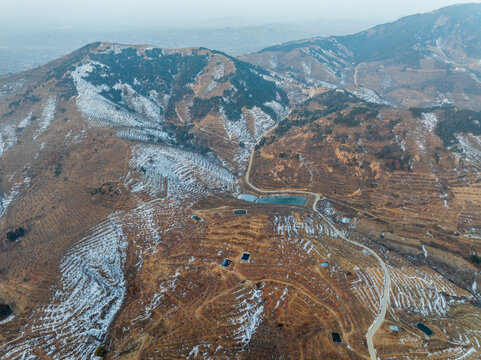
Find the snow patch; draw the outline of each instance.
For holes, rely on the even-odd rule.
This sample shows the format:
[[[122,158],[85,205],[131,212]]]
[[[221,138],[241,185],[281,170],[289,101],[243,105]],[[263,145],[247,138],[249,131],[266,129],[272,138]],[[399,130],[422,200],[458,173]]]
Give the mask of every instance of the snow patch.
[[[126,290],[123,271],[126,257],[127,239],[123,232],[119,216],[114,214],[105,222],[92,229],[91,234],[84,238],[68,252],[60,265],[60,287],[56,288],[50,303],[34,311],[31,320],[27,325],[27,330],[31,335],[27,338],[16,341],[1,350],[2,358],[36,358],[33,349],[39,347],[56,359],[91,359],[96,347],[104,340],[109,326],[120,307],[124,298]]]
[[[23,129],[27,128],[31,121],[32,116],[32,112],[31,112],[17,125],[17,129]]]
[[[269,62],[269,67],[274,70],[278,67],[279,63],[279,60],[277,56],[276,55],[272,55],[269,57],[268,64]]]
[[[148,119],[155,122],[159,122],[164,121],[163,109],[155,102],[151,99],[146,98],[138,93],[128,84],[117,83],[119,84],[114,85],[112,89],[121,90],[122,92],[122,97],[125,102],[129,108],[133,109],[137,113],[145,115]]]
[[[127,105],[136,111],[137,113],[130,112],[102,96],[100,92],[112,90],[107,85],[95,86],[90,83],[85,79],[95,68],[95,66],[106,66],[92,61],[77,66],[77,67],[71,74],[77,89],[78,95],[76,100],[77,106],[80,111],[89,121],[93,125],[122,127],[118,135],[134,140],[141,141],[167,141],[172,140],[166,131],[165,132],[162,125],[164,120],[163,107],[154,99],[156,94],[151,94],[151,99],[142,96],[133,90],[131,86],[127,84],[116,84],[113,89],[122,90],[123,98]]]
[[[218,80],[222,78],[225,74],[225,66],[223,62],[222,61],[218,61],[216,64],[216,66],[214,69],[214,74],[213,78],[214,80]]]
[[[131,167],[139,170],[141,174],[140,180],[127,179],[127,183],[132,185],[133,191],[147,191],[153,195],[163,194],[168,198],[178,200],[182,199],[191,200],[207,195],[210,191],[233,191],[236,183],[236,178],[233,173],[210,159],[206,156],[172,147],[151,145],[138,145],[133,148],[133,156],[130,162]]]
[[[197,345],[193,347],[189,354],[189,359],[192,355],[194,358],[197,357],[199,349],[199,345]]]
[[[0,98],[4,97],[22,88],[25,84],[25,82],[23,78],[16,81],[9,83],[7,83],[0,87]]]
[[[476,163],[481,164],[481,141],[480,137],[457,134],[456,133],[456,137],[461,148],[463,153],[465,154],[466,158]]]
[[[241,315],[231,322],[240,326],[234,333],[235,338],[240,341],[244,348],[247,346],[262,320],[262,314],[264,310],[264,306],[262,303],[263,288],[264,284],[262,283],[261,287],[252,289],[249,291],[238,296],[239,303],[236,306],[237,310]]]
[[[50,125],[53,120],[54,120],[56,109],[56,99],[54,96],[50,96],[47,100],[43,108],[41,116],[39,123],[39,128],[33,138],[34,140],[40,135],[45,132]]]
[[[426,250],[424,245],[422,245],[422,249],[425,257],[427,259],[428,258],[428,254],[427,250]]]
[[[356,89],[358,90],[352,91],[354,95],[363,100],[373,103],[384,105],[388,105],[390,104],[386,101],[380,98],[378,94],[372,90],[367,88],[360,87]]]
[[[276,114],[279,120],[285,117],[286,117],[289,111],[288,107],[281,104],[280,102],[276,101],[272,100],[274,101],[267,102],[263,104],[263,105],[268,107],[272,109]]]
[[[16,130],[16,126],[14,125],[7,124],[2,126],[1,125],[0,140],[0,155],[1,155],[13,147],[17,142]]]
[[[276,124],[275,120],[274,120],[257,106],[248,111],[254,120],[254,125],[255,131],[254,135],[256,140]]]
[[[9,206],[15,199],[18,195],[20,191],[20,188],[22,184],[27,183],[25,182],[19,182],[14,185],[9,193],[10,194],[2,194],[0,197],[0,217],[3,215]],[[28,181],[28,185],[30,181],[30,179],[29,178]]]
[[[302,62],[302,68],[306,76],[310,76],[312,72],[312,66],[311,64],[307,64],[304,62]]]
[[[433,113],[422,113],[421,121],[423,125],[428,131],[432,133],[435,129],[438,122],[438,120],[435,114]]]
[[[13,313],[12,315],[11,315],[5,319],[1,321],[0,320],[0,325],[3,324],[4,324],[11,321],[15,317]]]

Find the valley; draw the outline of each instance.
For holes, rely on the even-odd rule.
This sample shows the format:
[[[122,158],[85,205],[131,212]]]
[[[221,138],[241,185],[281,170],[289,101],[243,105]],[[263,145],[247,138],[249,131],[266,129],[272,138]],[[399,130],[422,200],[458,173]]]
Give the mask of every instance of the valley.
[[[477,33],[466,35],[481,14],[481,7],[468,4],[416,15],[353,35],[287,43],[236,58],[208,48],[163,49],[152,46],[96,42],[36,69],[0,79],[0,358],[6,359],[440,359],[476,360],[481,357],[481,242],[481,135],[479,99]],[[415,30],[427,28],[413,42],[411,29],[399,36],[399,30],[410,26]],[[464,24],[459,31],[451,33],[452,24]],[[445,92],[439,82],[451,83]]]

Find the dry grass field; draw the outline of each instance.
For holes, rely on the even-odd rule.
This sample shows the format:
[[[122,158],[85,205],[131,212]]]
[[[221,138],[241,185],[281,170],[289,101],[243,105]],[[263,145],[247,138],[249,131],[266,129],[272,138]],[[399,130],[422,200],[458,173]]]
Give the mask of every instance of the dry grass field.
[[[202,49],[170,50],[162,54],[146,47],[124,47],[113,44],[94,44],[73,55],[14,79],[20,88],[0,99],[0,236],[0,304],[8,304],[14,314],[0,321],[0,358],[5,359],[90,359],[99,344],[107,349],[106,359],[183,359],[187,358],[240,359],[370,359],[366,334],[379,316],[388,275],[391,280],[385,318],[372,340],[379,358],[479,359],[481,327],[477,290],[479,267],[470,261],[470,251],[481,251],[475,231],[481,224],[478,169],[475,159],[465,159],[444,148],[431,129],[436,113],[419,118],[410,112],[358,101],[346,92],[304,89],[258,73],[239,61]],[[121,77],[133,74],[120,70],[110,87],[93,85],[100,79],[110,79],[104,68],[135,58],[147,67],[163,56],[186,62],[170,88],[145,91]],[[251,152],[255,148],[249,182],[264,190],[311,190],[305,205],[264,204],[239,200],[240,193],[267,196],[250,188],[245,175]],[[237,74],[244,72],[255,86],[262,84],[276,100],[252,105],[248,96],[236,100],[246,105],[234,110],[219,96],[238,84]],[[422,323],[434,332],[428,337],[416,325]],[[53,70],[70,75],[72,82],[59,75],[48,78]],[[240,111],[240,119],[232,120],[225,113]],[[163,102],[172,91],[175,103]],[[102,67],[87,56],[105,61]],[[237,87],[231,96],[248,91]],[[339,106],[338,110],[322,113],[328,107]],[[11,240],[20,228],[25,234]],[[193,110],[195,101],[205,105]],[[170,118],[161,112],[169,108]],[[289,113],[288,121],[280,122]]]

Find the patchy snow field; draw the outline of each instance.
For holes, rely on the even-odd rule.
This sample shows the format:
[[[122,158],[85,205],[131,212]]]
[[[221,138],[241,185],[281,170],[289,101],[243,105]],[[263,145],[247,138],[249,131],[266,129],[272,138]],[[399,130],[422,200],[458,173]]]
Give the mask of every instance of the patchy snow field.
[[[6,152],[14,146],[18,142],[17,135],[17,131],[22,131],[30,125],[32,116],[32,111],[28,115],[16,124],[11,122],[10,124],[4,123],[0,125],[0,155]]]
[[[25,170],[24,169],[23,176],[17,177],[17,181],[13,182],[15,175],[15,172],[10,178],[9,183],[13,183],[10,188],[10,190],[8,193],[4,193],[0,195],[0,218],[4,214],[10,204],[15,200],[22,190],[30,185],[29,166],[29,164]]]
[[[22,88],[25,84],[25,83],[24,79],[21,79],[14,82],[3,84],[5,85],[0,86],[0,98],[4,97]]]
[[[21,339],[0,350],[1,359],[38,359],[32,349],[39,347],[55,359],[91,359],[96,347],[103,341],[108,328],[115,315],[119,309],[125,295],[125,281],[123,273],[127,244],[127,240],[123,232],[119,214],[113,214],[110,219],[91,230],[91,234],[85,237],[67,253],[60,265],[60,273],[59,286],[52,288],[53,295],[50,303],[34,311],[24,333],[28,333],[28,339]]]
[[[168,198],[178,200],[182,199],[191,201],[205,195],[211,191],[234,192],[236,184],[236,178],[233,173],[206,156],[172,147],[151,145],[138,145],[133,148],[133,155],[130,165],[141,172],[140,180],[134,180],[130,175],[127,180],[127,184],[131,185],[134,191],[146,191],[153,195],[158,195],[162,193]]]
[[[173,207],[166,208],[160,205],[161,200],[154,200],[147,203],[139,202],[138,206],[132,210],[113,213],[108,219],[90,230],[89,234],[84,237],[66,253],[60,264],[58,284],[51,288],[52,297],[49,303],[34,310],[22,334],[19,338],[0,350],[0,359],[38,359],[33,349],[40,348],[53,359],[92,359],[96,347],[104,341],[109,327],[122,304],[126,293],[126,284],[124,273],[127,247],[129,243],[127,234],[133,234],[132,245],[136,248],[139,259],[138,267],[142,266],[143,252],[150,249],[161,241],[161,237],[170,229],[159,230],[154,224],[154,217],[163,216],[166,220],[172,218],[164,212],[179,212]]]
[[[231,323],[239,327],[234,331],[234,338],[241,343],[243,348],[249,343],[258,326],[262,320],[262,316],[264,309],[262,298],[263,293],[262,288],[264,284],[259,288],[248,289],[243,287],[235,293],[237,302],[234,306],[235,309],[234,318]]]
[[[447,297],[450,296],[455,297],[469,294],[443,278],[441,275],[430,269],[397,268],[389,267],[392,281],[391,297],[389,311],[394,318],[397,318],[396,312],[410,310],[424,315],[431,318],[442,318],[446,317],[450,306]],[[382,292],[383,274],[379,269],[375,268],[360,270],[356,272],[358,279],[352,281],[351,288],[359,299],[363,303],[375,313],[377,311]],[[369,286],[363,287],[356,286],[360,279],[362,284],[369,284]]]
[[[456,134],[456,137],[461,148],[467,159],[473,161],[474,163],[481,164],[481,137],[477,136]]]
[[[145,97],[134,91],[130,85],[126,84],[116,84],[113,89],[123,90],[124,99],[130,108],[135,109],[136,113],[131,112],[119,107],[114,103],[99,94],[103,91],[107,91],[111,90],[107,85],[95,86],[90,83],[85,79],[95,68],[95,66],[106,66],[95,62],[87,62],[77,67],[71,74],[77,89],[78,94],[76,102],[80,111],[89,121],[93,125],[122,127],[123,129],[119,131],[119,136],[139,141],[150,139],[170,140],[169,135],[163,129],[163,125],[164,115],[162,106],[153,100]]]
[[[39,122],[39,128],[34,136],[34,140],[39,136],[46,131],[54,119],[56,111],[56,105],[57,101],[55,97],[51,96],[50,96],[45,103],[43,107],[41,116]]]
[[[354,95],[363,100],[373,103],[384,105],[388,105],[390,104],[386,101],[380,98],[378,94],[372,90],[367,88],[360,87],[356,90],[351,92],[354,94]]]
[[[438,120],[435,114],[433,113],[422,113],[421,121],[424,127],[431,133],[434,131],[438,122]]]

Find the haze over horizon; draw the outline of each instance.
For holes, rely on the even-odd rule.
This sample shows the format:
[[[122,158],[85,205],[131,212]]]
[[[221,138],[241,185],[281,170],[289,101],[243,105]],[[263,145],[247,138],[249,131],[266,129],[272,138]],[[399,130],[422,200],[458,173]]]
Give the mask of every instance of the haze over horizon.
[[[181,0],[174,2],[147,0],[85,0],[81,2],[54,0],[35,1],[31,0],[1,0],[0,5],[0,22],[5,26],[36,28],[37,27],[94,27],[98,28],[139,26],[143,27],[162,26],[170,27],[225,26],[264,25],[270,23],[291,23],[321,20],[334,20],[345,19],[369,22],[386,22],[411,14],[430,11],[446,6],[468,2],[453,0],[426,0],[421,2],[413,0],[379,2],[375,0],[358,1],[352,0],[340,0],[335,2],[306,0],[290,1],[265,0],[261,2],[253,0],[207,0],[200,2],[192,0]]]
[[[146,44],[167,48],[204,47],[219,50],[237,56],[257,51],[269,46],[312,37],[353,34],[370,28],[376,25],[393,21],[404,16],[431,11],[450,5],[464,3],[456,0],[429,0],[421,2],[410,0],[402,1],[396,0],[380,3],[374,0],[359,1],[351,0],[340,0],[334,3],[325,1],[303,0],[294,1],[252,0],[206,0],[201,2],[190,0],[180,0],[173,2],[146,0],[85,0],[81,2],[54,0],[35,1],[31,0],[0,0],[0,74],[13,73],[30,69],[67,54],[89,43],[100,41],[127,44]]]

